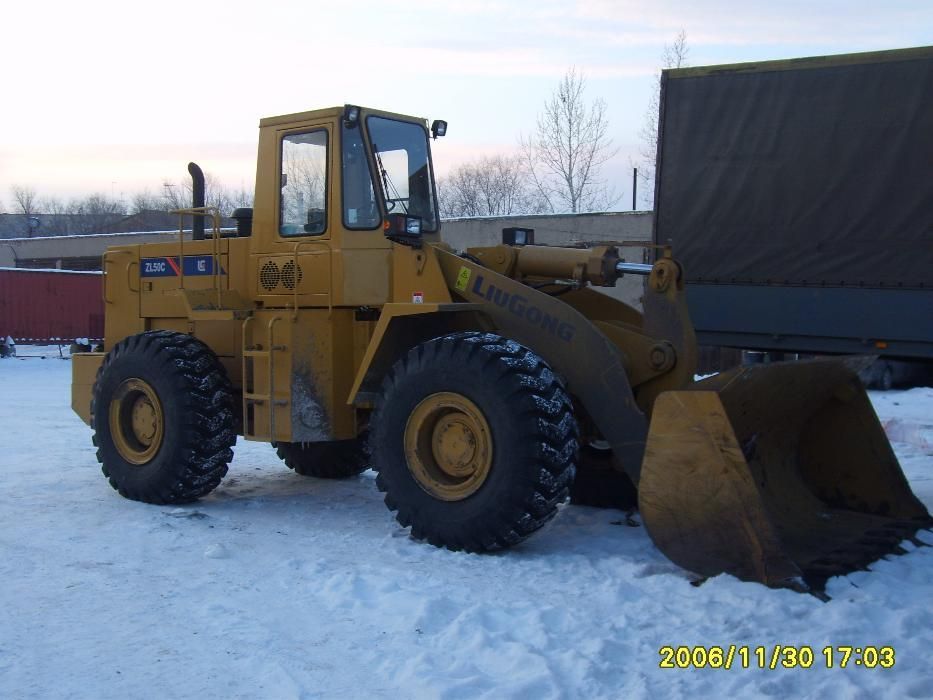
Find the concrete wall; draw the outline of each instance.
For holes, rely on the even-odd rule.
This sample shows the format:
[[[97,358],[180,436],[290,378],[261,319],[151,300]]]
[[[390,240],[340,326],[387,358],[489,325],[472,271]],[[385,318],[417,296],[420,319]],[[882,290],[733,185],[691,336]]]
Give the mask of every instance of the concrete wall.
[[[525,227],[535,229],[535,239],[538,244],[563,245],[578,243],[593,243],[603,241],[651,241],[652,212],[616,212],[606,213],[464,218],[443,220],[442,225],[442,235],[445,240],[458,247],[493,245],[501,242],[501,230],[506,227]]]
[[[9,267],[16,267],[16,259],[17,261],[16,251],[13,246],[6,241],[0,241],[0,268]]]
[[[632,262],[644,262],[646,249],[637,243],[651,241],[652,212],[620,212],[612,213],[491,217],[445,220],[442,225],[442,237],[457,249],[501,243],[501,230],[506,227],[534,228],[536,243],[558,245],[634,242],[635,246],[622,248],[621,253],[625,260]],[[0,240],[0,267],[23,267],[16,261],[35,260],[49,260],[52,268],[69,269],[69,259],[100,257],[108,246],[177,241],[177,232],[159,233],[128,233]],[[616,288],[596,288],[639,308],[644,278],[637,276],[626,276],[618,282]]]

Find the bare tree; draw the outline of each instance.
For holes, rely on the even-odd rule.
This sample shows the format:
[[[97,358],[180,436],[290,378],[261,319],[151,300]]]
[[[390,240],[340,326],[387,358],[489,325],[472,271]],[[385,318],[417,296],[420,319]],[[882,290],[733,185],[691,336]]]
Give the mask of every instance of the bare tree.
[[[191,181],[179,183],[164,181],[162,192],[146,189],[131,195],[128,206],[123,200],[99,193],[66,201],[56,197],[38,197],[35,188],[17,185],[10,187],[16,210],[10,213],[18,214],[5,223],[3,236],[39,235],[48,236],[111,233],[130,225],[139,230],[168,230],[178,227],[178,217],[169,215],[170,210],[188,208],[192,206]],[[252,206],[253,192],[245,187],[234,189],[226,187],[214,176],[205,174],[205,197],[207,206],[216,206],[225,217],[235,208]],[[130,223],[124,219],[128,213],[135,216]],[[34,222],[41,222],[37,229]]]
[[[190,181],[187,182],[183,181],[180,184],[170,180],[163,181],[162,206],[165,210],[170,210],[188,208],[192,206],[192,198],[191,194],[192,188]]]
[[[38,200],[37,210],[47,215],[63,216],[68,214],[68,206],[63,200],[53,196],[48,197],[43,197]]]
[[[439,179],[437,184],[440,213],[442,218],[465,217],[481,216],[481,210],[478,185],[476,181],[478,172],[475,164],[464,164],[456,168],[448,175]]]
[[[49,196],[38,199],[37,211],[42,213],[41,236],[52,236],[67,235],[73,233],[71,229],[72,221],[70,205],[60,198]]]
[[[81,199],[73,199],[66,204],[60,199],[53,197],[45,197],[40,199],[34,188],[14,185],[11,190],[18,209],[23,218],[22,231],[30,236],[34,233],[45,236],[72,234],[107,233],[114,231],[124,214],[124,206],[121,202],[103,194],[94,194]]]
[[[229,203],[232,209],[247,207],[252,207],[254,199],[254,191],[246,186],[242,186],[234,189],[225,189]]]
[[[38,196],[35,189],[29,186],[13,185],[11,188],[11,193],[14,199],[15,205],[21,214],[25,216],[29,216],[36,212],[36,206],[38,202]]]
[[[228,216],[234,208],[252,206],[253,192],[244,187],[236,190],[232,190],[223,185],[218,178],[210,173],[205,173],[205,205],[217,207],[224,216]],[[166,179],[163,184],[164,191],[159,205],[153,208],[169,211],[175,209],[191,208],[193,200],[192,184],[190,179],[178,183]],[[323,173],[302,172],[290,175],[288,179],[296,181],[306,180],[309,187],[317,187],[323,197]],[[139,204],[152,204],[158,198],[150,196],[147,190],[144,194],[134,196],[134,208]]]
[[[130,213],[136,215],[154,211],[161,211],[165,210],[165,202],[163,197],[155,194],[147,188],[132,195],[130,199],[130,205],[129,209]]]
[[[232,189],[222,184],[219,179],[208,173],[205,177],[205,202],[207,206],[215,206],[223,216],[229,216],[234,209],[241,207],[251,207],[253,200],[253,192],[243,187],[236,189]],[[321,196],[323,197],[323,188]]]
[[[37,211],[38,197],[36,190],[32,187],[19,185],[13,185],[11,188],[11,193],[13,197],[16,213],[21,214],[23,218],[21,225],[18,226],[19,233],[27,236],[31,236],[33,232],[33,227],[31,221]]]
[[[511,156],[498,155],[491,157],[484,157],[472,163],[463,164],[452,171],[450,175],[440,179],[438,185],[441,215],[446,218],[462,216],[501,216],[518,214],[539,213],[547,209],[547,205],[537,193],[524,170],[522,156]]]
[[[550,211],[568,211],[575,212],[609,208],[617,198],[600,176],[601,166],[617,153],[608,134],[607,104],[600,98],[588,104],[585,98],[586,79],[572,67],[564,76],[552,96],[545,104],[543,113],[538,115],[536,133],[521,142],[530,178],[540,195],[547,203]]]
[[[661,77],[660,69],[656,75],[656,84],[651,96],[640,135],[642,140],[641,156],[642,160],[639,166],[639,178],[643,184],[642,203],[650,209],[653,205],[659,130]],[[662,55],[662,69],[678,68],[686,66],[689,52],[686,31],[681,29],[672,44],[663,46]]]
[[[73,200],[69,203],[68,210],[71,217],[71,231],[79,235],[99,233],[110,233],[116,230],[120,221],[125,215],[125,205],[120,201],[101,193],[96,193],[79,200]]]

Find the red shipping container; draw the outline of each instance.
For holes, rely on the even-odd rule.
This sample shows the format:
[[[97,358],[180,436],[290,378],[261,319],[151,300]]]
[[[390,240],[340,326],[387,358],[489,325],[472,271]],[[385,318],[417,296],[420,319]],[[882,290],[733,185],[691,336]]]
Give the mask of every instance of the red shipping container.
[[[102,340],[104,329],[104,306],[102,296],[102,274],[98,272],[86,272],[0,268],[0,337],[10,336],[18,343],[71,342],[78,338]]]

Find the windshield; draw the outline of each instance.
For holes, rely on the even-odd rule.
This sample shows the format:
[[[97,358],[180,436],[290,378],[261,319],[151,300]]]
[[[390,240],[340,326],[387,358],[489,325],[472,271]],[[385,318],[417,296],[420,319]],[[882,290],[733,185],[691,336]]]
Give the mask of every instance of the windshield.
[[[429,160],[427,134],[424,128],[414,123],[373,116],[366,119],[379,179],[383,189],[387,213],[403,213],[421,217],[423,231],[434,232],[438,229],[433,185]]]

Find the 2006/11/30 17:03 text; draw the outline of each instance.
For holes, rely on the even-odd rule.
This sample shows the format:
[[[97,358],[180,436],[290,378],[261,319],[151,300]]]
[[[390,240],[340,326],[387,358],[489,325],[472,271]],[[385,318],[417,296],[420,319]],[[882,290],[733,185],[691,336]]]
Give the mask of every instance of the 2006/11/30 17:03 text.
[[[779,668],[810,668],[815,667],[836,668],[859,667],[889,669],[895,665],[895,649],[891,646],[849,646],[845,645],[825,646],[816,651],[810,646],[775,645],[771,646],[730,645],[723,646],[664,646],[659,649],[660,660],[659,667],[670,669],[709,668],[717,669],[746,668],[757,668],[775,670]]]

